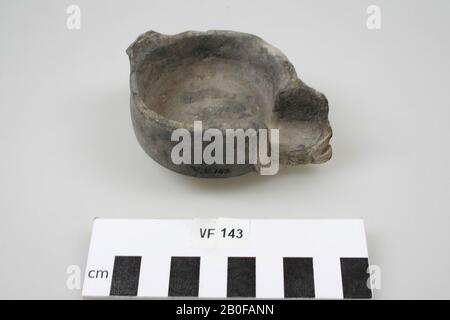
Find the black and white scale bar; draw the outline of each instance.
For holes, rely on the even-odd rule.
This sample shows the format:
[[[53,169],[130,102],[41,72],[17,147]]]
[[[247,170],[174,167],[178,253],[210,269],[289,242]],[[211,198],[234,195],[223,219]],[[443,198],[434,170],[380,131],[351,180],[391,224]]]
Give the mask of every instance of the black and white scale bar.
[[[314,281],[313,258],[283,257],[284,298],[315,298]],[[200,257],[171,257],[170,274],[168,282],[168,297],[198,297],[199,293],[200,270],[201,262]],[[227,297],[239,297],[243,298],[256,297],[256,257],[229,257],[227,269]],[[368,258],[340,258],[343,292],[343,298],[371,298],[371,291],[366,284],[369,278],[368,271]],[[137,296],[141,261],[141,257],[116,256],[115,259],[110,294],[112,296]]]
[[[83,290],[83,297],[148,297],[253,298],[368,298],[373,294],[367,285],[369,281],[367,250],[362,220],[250,220],[251,228],[244,233],[250,240],[245,245],[219,246],[197,246],[198,242],[192,241],[192,220],[131,220],[97,219],[94,224]]]

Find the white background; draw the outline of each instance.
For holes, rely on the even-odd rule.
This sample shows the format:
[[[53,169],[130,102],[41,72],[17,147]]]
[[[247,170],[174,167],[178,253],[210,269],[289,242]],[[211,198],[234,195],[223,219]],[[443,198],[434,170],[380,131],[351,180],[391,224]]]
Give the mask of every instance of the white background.
[[[450,27],[450,3],[444,0],[426,1],[347,0],[342,1],[82,1],[0,1],[0,298],[80,298],[81,290],[67,290],[67,266],[76,265],[85,268],[92,218],[220,217],[365,218],[371,263],[380,266],[382,273],[382,288],[374,293],[375,298],[450,298],[450,220],[449,121],[450,45],[448,40]],[[168,34],[191,30],[226,29],[256,34],[283,51],[295,66],[298,74],[306,83],[324,92],[330,102],[330,120],[334,133],[332,140],[334,155],[329,163],[287,169],[274,176],[249,175],[225,180],[205,180],[182,176],[159,166],[142,151],[133,134],[129,111],[129,66],[125,49],[139,34],[151,29]],[[366,7],[376,3],[382,8],[382,29],[374,32],[366,28]],[[72,3],[81,7],[81,30],[68,30],[66,9]]]

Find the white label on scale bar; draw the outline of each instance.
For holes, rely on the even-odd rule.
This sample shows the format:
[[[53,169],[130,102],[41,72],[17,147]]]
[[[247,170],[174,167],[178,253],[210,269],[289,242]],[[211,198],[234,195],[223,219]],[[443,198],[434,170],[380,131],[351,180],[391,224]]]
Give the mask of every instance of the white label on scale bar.
[[[151,219],[145,220],[123,219],[95,219],[93,228],[83,290],[83,297],[192,297],[215,298],[235,297],[278,298],[371,298],[372,293],[369,287],[368,257],[363,220],[239,219],[219,218],[215,219]]]
[[[203,248],[244,248],[248,246],[250,237],[250,220],[244,219],[218,218],[220,219],[194,219],[192,223],[192,242],[194,247]]]

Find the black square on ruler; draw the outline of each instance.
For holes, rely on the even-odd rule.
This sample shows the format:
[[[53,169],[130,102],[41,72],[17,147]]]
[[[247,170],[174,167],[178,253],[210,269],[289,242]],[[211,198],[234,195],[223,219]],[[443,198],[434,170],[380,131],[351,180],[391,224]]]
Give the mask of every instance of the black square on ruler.
[[[110,296],[136,296],[138,291],[139,278],[141,262],[141,256],[116,256],[114,262],[113,274],[112,279],[110,291]]]
[[[169,290],[168,295],[172,296],[197,297],[199,293],[199,284],[200,262],[200,257],[172,257],[171,260],[170,273],[169,286]]]
[[[255,257],[229,257],[228,260],[227,283],[227,297],[256,297],[256,278],[255,271],[256,261]]]
[[[370,276],[368,272],[368,258],[340,258],[343,290],[343,294],[344,298],[358,298],[362,299],[367,298],[372,298],[372,294],[371,290],[368,286],[368,281]]]
[[[283,261],[284,289],[284,294],[286,298],[314,298],[315,296],[314,282],[313,263],[313,258],[291,257],[284,257]]]

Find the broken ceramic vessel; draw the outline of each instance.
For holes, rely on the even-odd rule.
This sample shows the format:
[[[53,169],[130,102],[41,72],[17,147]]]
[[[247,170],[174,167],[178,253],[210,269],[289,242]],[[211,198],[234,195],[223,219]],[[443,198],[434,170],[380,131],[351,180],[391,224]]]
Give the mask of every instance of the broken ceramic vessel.
[[[329,143],[332,133],[328,118],[328,101],[323,94],[309,87],[298,78],[295,69],[282,52],[254,35],[229,31],[186,32],[174,35],[164,35],[150,30],[138,37],[127,50],[130,59],[131,69],[130,81],[132,122],[137,139],[146,153],[163,166],[182,174],[201,177],[231,177],[259,170],[260,166],[252,163],[240,164],[226,163],[222,164],[190,163],[175,164],[172,158],[172,150],[179,141],[172,141],[172,132],[183,127],[193,133],[194,121],[202,121],[202,131],[209,128],[228,129],[279,129],[279,163],[281,167],[312,163],[323,163],[331,158],[332,152]]]

